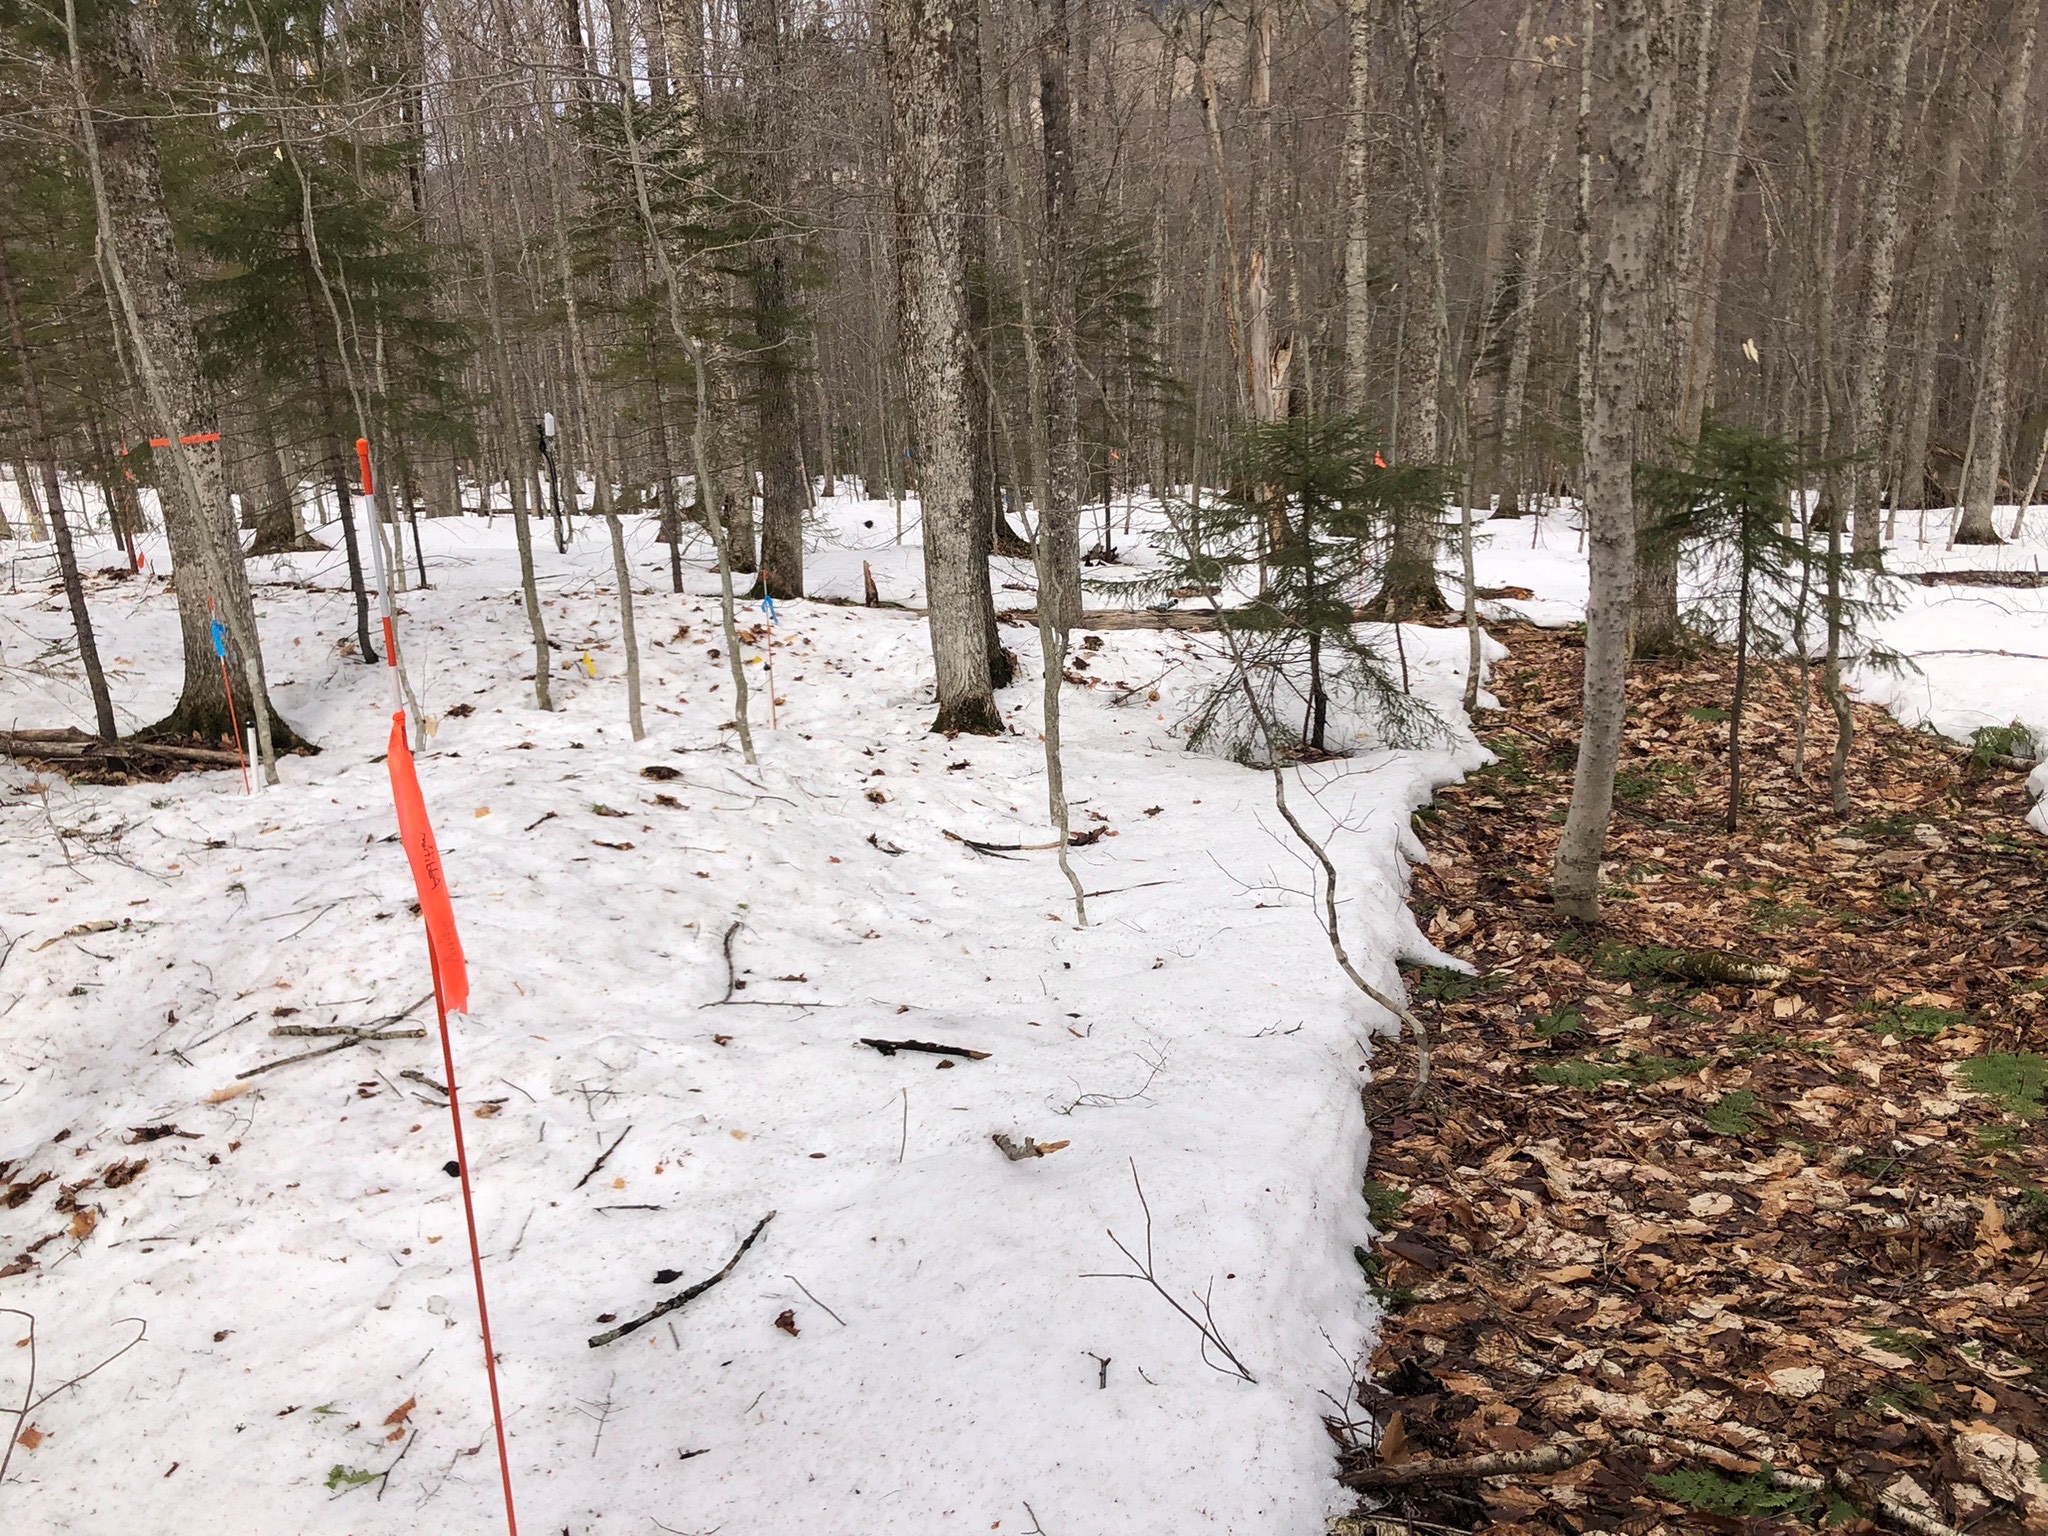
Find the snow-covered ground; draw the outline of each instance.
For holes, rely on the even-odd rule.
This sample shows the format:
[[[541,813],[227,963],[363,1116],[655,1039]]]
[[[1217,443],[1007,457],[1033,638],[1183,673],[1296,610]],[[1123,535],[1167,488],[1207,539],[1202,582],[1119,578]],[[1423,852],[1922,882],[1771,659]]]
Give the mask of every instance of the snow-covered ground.
[[[1908,582],[1897,585],[1902,606],[1876,624],[1874,638],[1906,660],[1897,670],[1860,670],[1849,682],[1860,698],[1885,708],[1907,725],[1924,725],[1965,743],[1977,728],[2020,723],[2048,743],[2048,587],[2014,588]],[[1526,587],[1534,597],[1502,601],[1500,607],[1544,624],[1574,623],[1583,616],[1588,579],[1575,509],[1569,513],[1483,524],[1475,536],[1475,568],[1478,585]],[[2002,545],[1949,547],[1949,512],[1902,512],[1886,556],[1887,568],[1902,575],[1935,570],[2040,571],[2048,560],[2048,506],[2035,505],[2021,523],[2021,536]],[[2013,529],[2016,509],[2007,506],[1995,513],[2001,532]],[[2048,797],[2048,767],[2030,780],[2036,797]],[[2034,826],[2048,833],[2048,798],[2032,812]]]
[[[734,750],[715,600],[668,593],[665,552],[635,531],[650,735],[628,740],[608,552],[590,530],[561,558],[538,537],[558,712],[535,711],[509,519],[426,522],[432,590],[404,598],[405,654],[435,735],[419,760],[470,962],[473,1012],[457,1043],[520,1511],[530,1532],[1315,1532],[1340,1501],[1321,1417],[1342,1404],[1368,1342],[1373,1312],[1352,1248],[1369,1233],[1359,1188],[1368,1142],[1357,1092],[1378,1018],[1335,975],[1262,775],[1183,751],[1171,729],[1204,667],[1198,635],[1111,633],[1068,698],[1068,783],[1079,826],[1113,833],[1075,853],[1092,921],[1078,928],[1049,853],[985,858],[942,835],[1043,841],[1035,630],[1003,630],[1024,661],[1005,739],[934,738],[924,622],[907,614],[788,602],[776,643],[779,728],[756,697],[757,769]],[[106,1369],[35,1407],[0,1492],[0,1529],[370,1533],[493,1529],[499,1493],[434,1039],[364,1046],[243,1079],[238,1074],[323,1043],[267,1031],[393,1016],[428,993],[426,956],[384,772],[385,678],[350,655],[353,617],[339,554],[251,562],[277,704],[321,749],[253,799],[230,772],[125,788],[75,788],[0,761],[0,1159],[16,1182],[55,1177],[0,1215],[0,1268],[48,1235],[0,1303],[34,1313],[38,1394],[148,1334]],[[1480,755],[1460,728],[1445,751],[1373,755],[1311,772],[1316,818],[1336,831],[1353,953],[1389,989],[1398,955],[1431,953],[1404,908],[1409,809]],[[50,579],[22,563],[0,605],[0,716],[25,726],[89,720]],[[92,606],[123,727],[155,719],[175,694],[175,602],[157,581],[95,582]],[[917,549],[897,542],[889,502],[835,502],[810,564],[815,592],[856,595],[866,560],[887,600],[918,601]],[[1199,1291],[1255,1385],[1205,1365],[1196,1330],[1128,1269],[1107,1232],[1143,1254],[1148,1200],[1158,1276],[1184,1305]],[[596,1350],[585,1339],[717,1269],[768,1211],[778,1213],[726,1282],[656,1326]],[[1455,715],[1464,636],[1410,630],[1416,689]],[[861,1036],[971,1046],[987,1060],[877,1054]],[[0,1428],[22,1397],[30,1350],[0,1350]],[[1007,1161],[992,1132],[1071,1143],[1044,1160]],[[105,1169],[140,1158],[147,1169],[109,1189]],[[736,921],[732,1005],[720,943]]]
[[[1024,664],[1002,740],[933,738],[925,626],[911,613],[789,602],[776,641],[777,729],[756,694],[757,769],[734,750],[711,581],[669,594],[665,552],[634,530],[650,736],[627,739],[608,551],[589,528],[564,557],[535,540],[556,654],[556,714],[535,711],[509,518],[425,522],[433,589],[404,598],[407,663],[436,733],[420,761],[470,959],[474,1009],[458,1040],[517,1487],[529,1531],[1312,1533],[1340,1502],[1320,1416],[1339,1407],[1369,1342],[1373,1312],[1356,1262],[1367,1137],[1356,1092],[1380,1018],[1341,986],[1300,895],[1306,884],[1258,774],[1186,752],[1172,730],[1212,663],[1199,635],[1110,632],[1067,697],[1068,779],[1079,826],[1114,833],[1075,853],[1093,921],[1080,929],[1048,853],[986,858],[946,838],[1044,839],[1034,629],[1004,628]],[[425,952],[388,802],[384,677],[358,663],[340,554],[251,562],[277,702],[322,751],[284,764],[284,788],[247,799],[233,773],[121,789],[73,788],[0,762],[0,1168],[54,1179],[0,1213],[0,1269],[46,1236],[0,1301],[34,1314],[38,1395],[148,1334],[94,1377],[35,1406],[0,1491],[0,1529],[190,1529],[359,1533],[493,1528],[498,1492],[434,1039],[404,1039],[237,1077],[321,1043],[266,1032],[396,1015],[427,993]],[[1955,735],[2018,718],[2048,733],[2041,662],[2048,649],[2048,592],[1914,586],[1884,634],[1920,671],[1859,681],[1867,696]],[[1401,955],[1432,955],[1404,907],[1409,809],[1480,755],[1461,728],[1440,752],[1377,753],[1307,775],[1346,872],[1348,940],[1384,987]],[[0,718],[31,726],[89,719],[45,549],[14,544],[0,614]],[[92,602],[124,727],[155,719],[175,693],[176,612],[159,581],[95,582]],[[832,501],[808,562],[814,595],[857,598],[866,564],[888,602],[922,602],[914,504]],[[1479,580],[1535,592],[1505,605],[1550,623],[1577,617],[1586,586],[1576,532],[1562,516],[1481,527]],[[1147,1221],[1133,1178],[1143,1181],[1159,1278],[1187,1306],[1200,1291],[1254,1385],[1205,1365],[1195,1329],[1127,1269],[1108,1232],[1142,1253]],[[778,1214],[725,1282],[661,1323],[598,1350],[585,1339],[717,1269],[770,1209]],[[1458,630],[1405,632],[1417,690],[1454,717],[1465,642]],[[2041,512],[2028,544],[1957,552],[1903,542],[1894,566],[2032,564],[2048,535]],[[861,1037],[930,1040],[989,1052],[985,1060],[877,1054]],[[22,1396],[30,1351],[0,1352],[0,1427]],[[994,1131],[1071,1144],[1044,1160],[1006,1161]],[[998,561],[999,599],[1029,604],[1029,569]]]

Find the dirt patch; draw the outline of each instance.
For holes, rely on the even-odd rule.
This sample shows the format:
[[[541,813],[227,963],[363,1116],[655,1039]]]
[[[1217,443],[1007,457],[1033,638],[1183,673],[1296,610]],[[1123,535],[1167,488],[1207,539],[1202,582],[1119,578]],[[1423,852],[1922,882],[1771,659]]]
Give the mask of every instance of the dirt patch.
[[[1333,1425],[1347,1481],[1361,1488],[1427,1459],[1579,1451],[1563,1470],[1383,1485],[1364,1506],[1411,1519],[1356,1528],[1513,1531],[1788,1530],[1869,1517],[1897,1530],[1919,1517],[1990,1534],[2042,1528],[2048,1501],[2033,1452],[2048,1445],[2048,1160],[2041,1138],[2048,1062],[2048,842],[2026,829],[2022,781],[1860,707],[1849,824],[1830,814],[1824,773],[1832,722],[1817,703],[1804,772],[1795,771],[1797,681],[1788,668],[1759,678],[1744,751],[1749,794],[1742,831],[1725,833],[1727,656],[1637,667],[1609,857],[1605,927],[1585,935],[1556,920],[1547,875],[1572,783],[1583,654],[1572,636],[1517,627],[1492,684],[1506,711],[1481,723],[1502,762],[1443,792],[1419,820],[1433,863],[1416,871],[1415,906],[1434,942],[1478,966],[1478,978],[1428,970],[1410,979],[1440,1028],[1432,1092],[1420,1106],[1380,1108],[1367,1199],[1386,1235],[1360,1259],[1390,1310],[1360,1411]]]

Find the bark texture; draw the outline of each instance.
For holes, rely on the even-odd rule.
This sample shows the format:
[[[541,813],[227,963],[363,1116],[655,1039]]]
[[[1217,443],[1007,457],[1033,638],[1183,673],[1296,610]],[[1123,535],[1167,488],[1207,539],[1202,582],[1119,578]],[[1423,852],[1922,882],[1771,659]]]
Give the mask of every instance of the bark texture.
[[[2027,117],[2039,7],[2037,0],[2020,0],[2014,10],[2007,59],[1991,141],[1989,179],[1992,208],[1985,234],[1987,274],[1978,356],[1978,390],[1971,419],[1969,452],[1960,497],[1963,514],[1954,539],[1959,544],[1989,544],[2002,542],[1992,522],[2007,427],[2012,320],[2018,273],[2015,234],[2015,208],[2020,169],[2027,150]]]
[[[235,720],[252,721],[280,747],[296,740],[268,700],[259,638],[238,536],[226,497],[217,442],[177,445],[175,439],[218,431],[217,401],[203,370],[182,261],[166,206],[158,147],[146,115],[99,108],[145,94],[143,12],[123,6],[102,6],[82,30],[69,0],[65,15],[73,58],[73,83],[89,144],[88,160],[102,240],[129,353],[142,380],[147,407],[159,421],[151,434],[175,440],[159,460],[170,468],[163,489],[165,528],[175,568],[184,666],[180,696],[171,713],[143,734],[193,736],[211,742],[233,734]],[[223,622],[237,663],[224,668],[213,647],[213,618]]]
[[[781,99],[782,21],[780,0],[739,0],[738,15],[750,133],[747,180],[763,233],[748,256],[747,277],[752,312],[756,450],[761,470],[760,591],[779,599],[803,596],[803,520],[808,503],[796,392],[800,350],[791,263],[795,254],[785,226],[792,169],[786,131],[787,106]]]
[[[920,467],[924,558],[938,698],[935,731],[1001,732],[988,666],[984,610],[992,603],[987,562],[978,557],[974,532],[972,449],[968,396],[968,355],[961,124],[951,7],[947,0],[884,0],[881,10],[894,135],[893,191],[896,216],[898,316]]]
[[[1590,417],[1585,424],[1584,473],[1591,585],[1587,611],[1583,721],[1571,802],[1553,870],[1553,899],[1561,914],[1579,923],[1598,921],[1599,880],[1626,709],[1625,684],[1636,536],[1633,478],[1640,353],[1660,193],[1659,150],[1668,140],[1668,88],[1657,58],[1661,42],[1654,0],[1612,0],[1595,46],[1595,74],[1606,83],[1609,163],[1608,233],[1602,269]]]

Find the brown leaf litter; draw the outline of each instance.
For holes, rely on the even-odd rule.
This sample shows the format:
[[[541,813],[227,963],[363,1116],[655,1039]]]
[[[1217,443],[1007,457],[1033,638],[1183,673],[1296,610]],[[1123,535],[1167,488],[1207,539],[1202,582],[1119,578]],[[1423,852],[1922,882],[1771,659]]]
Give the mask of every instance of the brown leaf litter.
[[[1607,867],[1604,926],[1589,935],[1555,917],[1546,887],[1574,770],[1583,652],[1575,636],[1519,627],[1492,684],[1505,712],[1481,721],[1502,761],[1443,792],[1417,819],[1431,861],[1416,870],[1414,906],[1433,942],[1475,965],[1477,978],[1432,969],[1410,979],[1440,1032],[1430,1094],[1413,1108],[1384,1086],[1366,1195],[1384,1235],[1360,1258],[1388,1310],[1371,1376],[1332,1431],[1354,1487],[1380,1468],[1578,1444],[1582,1459],[1557,1471],[1407,1482],[1367,1493],[1349,1527],[1358,1531],[1617,1532],[1964,1528],[1994,1536],[2048,1527],[2037,1448],[2048,1447],[2048,1162],[2041,1140],[2048,1002],[2048,842],[2027,828],[2020,778],[1975,770],[1946,744],[1858,706],[1850,823],[1831,815],[1824,772],[1833,723],[1816,701],[1803,773],[1795,771],[1798,683],[1791,669],[1763,668],[1744,741],[1748,796],[1740,832],[1723,831],[1730,658],[1723,654],[1636,666]]]

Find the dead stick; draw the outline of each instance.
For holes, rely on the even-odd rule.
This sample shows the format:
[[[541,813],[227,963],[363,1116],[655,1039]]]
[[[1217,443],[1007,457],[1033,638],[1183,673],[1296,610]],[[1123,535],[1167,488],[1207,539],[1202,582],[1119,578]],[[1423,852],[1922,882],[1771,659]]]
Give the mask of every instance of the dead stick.
[[[633,1126],[629,1123],[610,1147],[605,1149],[587,1172],[573,1188],[581,1189],[598,1173],[630,1132]]]
[[[777,1212],[771,1211],[759,1221],[719,1272],[664,1301],[642,1316],[588,1339],[589,1347],[597,1348],[626,1336],[678,1309],[716,1285],[728,1276]]]
[[[372,1033],[358,1033],[331,1046],[266,1063],[236,1074],[237,1082],[289,1065],[314,1059],[345,1050],[357,1045],[384,1040],[423,1037],[424,1032],[416,1030],[386,1034]]]
[[[861,1036],[859,1043],[872,1048],[888,1057],[904,1051],[954,1056],[975,1060],[988,1059],[991,1053],[972,1049],[916,1040],[888,1040]]]
[[[1373,1489],[1470,1480],[1513,1475],[1530,1475],[1566,1470],[1591,1456],[1595,1447],[1585,1440],[1568,1439],[1522,1451],[1443,1459],[1423,1459],[1390,1466],[1376,1466],[1341,1473],[1340,1481],[1352,1488]]]
[[[425,1029],[381,1032],[345,1025],[317,1026],[281,1025],[271,1027],[269,1034],[274,1037],[301,1037],[305,1038],[334,1037],[397,1039],[402,1038],[425,1038]]]
[[[785,1278],[790,1280],[809,1299],[823,1310],[836,1322],[843,1327],[847,1326],[843,1318],[809,1291],[794,1275],[785,1274]]]
[[[740,986],[736,972],[733,952],[735,939],[743,924],[736,919],[729,925],[724,934],[722,942],[722,948],[728,975],[728,985],[722,1001],[730,1002]]]

